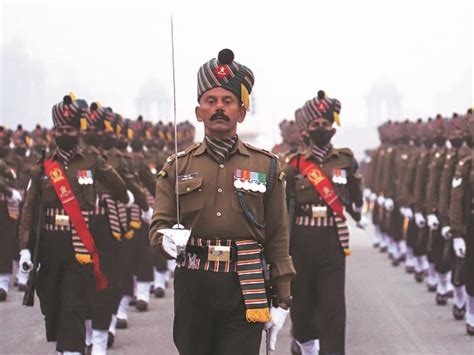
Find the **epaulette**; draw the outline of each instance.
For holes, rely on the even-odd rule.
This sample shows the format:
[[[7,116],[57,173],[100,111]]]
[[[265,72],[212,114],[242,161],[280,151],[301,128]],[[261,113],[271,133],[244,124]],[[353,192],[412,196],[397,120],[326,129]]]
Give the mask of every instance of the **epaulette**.
[[[184,150],[177,153],[178,154],[173,154],[166,159],[166,162],[170,164],[173,163],[177,156],[179,158],[187,155],[194,150],[198,148],[201,144],[202,143],[196,143],[191,145]]]
[[[303,154],[301,153],[303,152],[296,152],[288,154],[285,158],[285,163],[289,163],[299,155]]]
[[[251,150],[259,152],[264,154],[272,158],[277,158],[278,160],[278,156],[275,154],[267,150],[260,148],[258,148],[249,144],[244,142],[243,145]]]
[[[354,155],[353,151],[349,148],[336,148],[337,151],[341,154],[347,155],[353,157]]]

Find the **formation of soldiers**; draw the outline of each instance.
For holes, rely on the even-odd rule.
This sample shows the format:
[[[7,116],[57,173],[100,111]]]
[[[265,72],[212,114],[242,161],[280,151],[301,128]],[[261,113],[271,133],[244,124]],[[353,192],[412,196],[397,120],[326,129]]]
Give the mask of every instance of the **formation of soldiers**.
[[[417,283],[426,282],[427,291],[435,293],[435,303],[440,306],[448,305],[448,298],[453,298],[452,311],[455,320],[465,320],[467,334],[474,335],[474,172],[473,168],[474,124],[471,108],[463,115],[454,113],[449,119],[438,114],[434,119],[398,122],[387,121],[378,128],[381,145],[376,149],[368,151],[364,163],[364,176],[366,188],[364,194],[367,209],[371,211],[375,232],[373,246],[383,253],[387,253],[394,267],[404,262],[406,272],[412,274]]]
[[[7,299],[11,282],[21,291],[27,290],[27,283],[34,259],[35,241],[40,235],[36,230],[41,230],[41,241],[38,246],[41,267],[38,272],[36,286],[45,320],[48,341],[57,341],[57,351],[66,354],[84,353],[84,346],[82,339],[85,319],[86,353],[105,354],[107,348],[113,346],[116,328],[127,328],[127,310],[132,304],[140,311],[147,311],[151,293],[158,298],[164,298],[174,263],[152,253],[148,237],[148,226],[152,216],[157,174],[174,150],[175,126],[161,122],[154,124],[139,117],[135,120],[127,119],[97,102],[89,104],[69,93],[53,109],[54,128],[48,129],[38,125],[30,133],[20,125],[14,130],[0,126],[0,223],[2,230],[0,241],[0,302]],[[57,196],[55,182],[61,180],[62,173],[66,176],[93,239],[93,253],[81,233],[80,224],[76,224],[61,195],[70,186],[61,186]],[[181,150],[193,143],[195,132],[193,125],[186,121],[177,125],[177,144]],[[94,274],[103,276],[95,292],[88,293],[84,290],[95,290],[90,279],[91,258],[94,260]],[[42,163],[53,163],[60,160],[65,169],[52,169],[51,175],[41,167]],[[60,244],[65,235],[72,235],[73,243]],[[100,257],[100,267],[95,268]]]

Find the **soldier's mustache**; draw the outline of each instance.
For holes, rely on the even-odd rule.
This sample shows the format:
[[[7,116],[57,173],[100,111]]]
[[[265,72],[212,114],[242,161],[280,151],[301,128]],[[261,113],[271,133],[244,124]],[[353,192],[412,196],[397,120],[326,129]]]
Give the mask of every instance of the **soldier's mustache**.
[[[212,115],[210,119],[212,122],[216,120],[221,119],[227,122],[231,121],[230,120],[224,113],[218,112],[213,115]]]

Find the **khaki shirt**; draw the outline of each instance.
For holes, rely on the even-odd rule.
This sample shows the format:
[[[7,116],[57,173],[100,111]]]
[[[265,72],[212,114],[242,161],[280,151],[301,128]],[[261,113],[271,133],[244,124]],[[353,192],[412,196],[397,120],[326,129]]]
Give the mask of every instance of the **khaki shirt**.
[[[450,220],[450,230],[454,237],[459,237],[466,235],[468,222],[472,223],[472,214],[474,191],[474,152],[471,151],[470,155],[460,160],[457,164],[452,182],[452,190],[450,198],[449,218]]]
[[[95,208],[97,196],[95,187],[98,182],[108,187],[114,198],[125,203],[129,202],[125,184],[116,171],[99,156],[88,154],[84,154],[80,149],[70,160],[66,167],[60,162],[74,195],[80,206],[81,210],[91,210]],[[38,165],[33,173],[31,185],[27,191],[24,207],[20,222],[19,235],[20,245],[21,249],[26,248],[28,245],[30,231],[32,226],[37,194],[42,190],[42,208],[62,208],[61,203],[50,180],[46,175],[40,176],[41,171]],[[93,184],[79,184],[77,172],[82,170],[87,170],[91,172],[93,179]],[[58,160],[58,156],[54,153],[46,159]]]
[[[129,165],[125,159],[124,154],[116,148],[109,150],[103,150],[102,153],[106,158],[107,164],[111,165],[118,173],[125,183],[127,188],[133,194],[135,199],[135,203],[142,209],[146,211],[149,207],[147,201],[145,193],[142,186],[140,186],[139,180],[130,169]]]
[[[465,146],[463,146],[458,149],[452,149],[448,150],[442,172],[441,177],[439,189],[440,191],[439,195],[438,208],[438,215],[441,227],[450,225],[449,217],[450,199],[452,186],[452,182],[456,167],[458,161],[470,154],[470,150]]]
[[[292,260],[289,254],[289,229],[285,195],[284,176],[278,166],[272,190],[266,194],[242,190],[245,196],[245,202],[257,221],[266,225],[264,229],[259,228],[248,222],[239,204],[234,185],[234,170],[239,169],[268,174],[270,170],[272,154],[244,143],[239,138],[236,144],[237,150],[224,163],[218,164],[207,152],[207,142],[196,143],[183,152],[178,153],[178,191],[180,203],[180,222],[184,227],[192,230],[192,236],[207,239],[253,239],[263,244],[267,261],[271,266],[271,276],[278,297],[283,298],[290,295],[290,281],[295,272]],[[176,224],[175,165],[175,157],[170,157],[159,175],[156,185],[156,194],[153,217],[149,234],[152,247],[160,252],[162,236],[156,231],[162,228],[168,228]]]
[[[397,171],[397,175],[399,176],[399,181],[400,185],[398,189],[399,193],[397,197],[397,202],[398,206],[408,207],[412,207],[415,201],[415,190],[414,190],[416,175],[417,166],[418,162],[422,149],[421,147],[415,146],[409,146],[408,151],[402,154],[401,158],[403,159],[405,153],[407,157],[405,164],[400,164]]]
[[[358,169],[358,164],[351,150],[347,148],[337,149],[332,147],[328,152],[322,164],[317,161],[313,156],[311,150],[307,149],[303,156],[305,160],[311,161],[320,167],[333,186],[338,195],[348,211],[357,222],[360,218],[360,212],[353,213],[352,207],[353,203],[357,208],[361,208],[363,204],[363,196],[362,177]],[[289,158],[285,169],[287,177],[287,191],[289,198],[295,198],[295,206],[298,207],[307,204],[327,205],[326,203],[311,183],[306,176],[302,176],[298,169],[290,165],[291,161],[297,159],[297,155]],[[347,183],[334,183],[332,180],[334,172],[339,169],[345,170],[347,177]]]
[[[435,147],[433,149],[429,165],[428,166],[428,180],[426,189],[426,214],[437,213],[438,211],[439,190],[442,172],[446,157],[447,147]]]

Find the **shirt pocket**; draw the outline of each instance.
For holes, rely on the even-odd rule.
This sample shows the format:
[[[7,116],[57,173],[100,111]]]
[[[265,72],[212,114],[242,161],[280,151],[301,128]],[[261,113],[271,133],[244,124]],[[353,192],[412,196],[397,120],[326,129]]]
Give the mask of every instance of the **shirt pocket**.
[[[319,199],[319,195],[310,182],[305,176],[304,178],[295,180],[295,190],[296,202],[297,204],[310,203],[317,203]]]
[[[188,180],[178,181],[178,192],[180,203],[180,207],[181,213],[186,213],[199,210],[203,208],[204,203],[204,199],[202,191],[203,185],[203,177],[198,177]]]
[[[264,198],[265,194],[263,193],[243,190],[244,189],[234,189],[234,195],[232,199],[231,205],[233,209],[240,214],[244,214],[244,210],[241,205],[238,194],[241,194],[246,207],[251,213],[259,224],[264,222]]]

